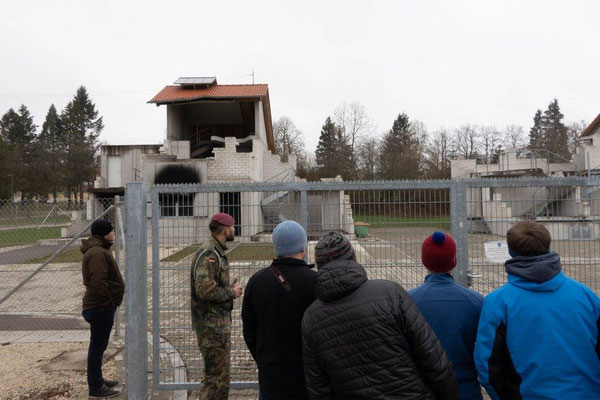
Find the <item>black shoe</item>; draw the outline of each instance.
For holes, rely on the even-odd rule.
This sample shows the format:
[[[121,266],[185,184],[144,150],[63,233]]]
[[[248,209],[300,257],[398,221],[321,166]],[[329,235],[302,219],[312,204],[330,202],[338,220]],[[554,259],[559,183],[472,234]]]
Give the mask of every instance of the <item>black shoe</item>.
[[[106,385],[104,384],[99,388],[89,392],[89,398],[110,398],[118,396],[120,392],[113,390],[112,390]]]
[[[104,380],[104,384],[109,388],[111,388],[116,386],[120,383],[119,382],[115,380],[116,381],[110,380]]]

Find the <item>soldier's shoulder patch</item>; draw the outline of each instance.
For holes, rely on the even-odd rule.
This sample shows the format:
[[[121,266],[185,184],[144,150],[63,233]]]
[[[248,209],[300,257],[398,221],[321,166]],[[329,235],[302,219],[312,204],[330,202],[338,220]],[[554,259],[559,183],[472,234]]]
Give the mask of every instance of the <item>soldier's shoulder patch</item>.
[[[209,250],[205,250],[200,254],[200,258],[208,260],[210,262],[216,262],[218,257],[214,250],[208,249]]]

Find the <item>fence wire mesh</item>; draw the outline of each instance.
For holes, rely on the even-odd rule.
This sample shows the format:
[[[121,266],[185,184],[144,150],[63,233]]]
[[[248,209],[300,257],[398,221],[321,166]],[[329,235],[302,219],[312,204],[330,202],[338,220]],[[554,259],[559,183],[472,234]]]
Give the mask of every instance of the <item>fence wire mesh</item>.
[[[84,229],[99,216],[115,222],[117,215],[114,198],[90,201],[80,204],[66,202],[48,203],[29,201],[16,202],[0,200],[0,330],[21,331],[62,331],[61,338],[67,338],[71,335],[82,335],[90,329],[81,316],[81,301],[84,291],[81,273],[82,254],[79,248],[82,239],[89,236],[89,229]],[[118,234],[118,240],[123,240]],[[116,206],[122,208],[121,204]]]
[[[364,265],[370,279],[390,279],[409,289],[422,283],[427,272],[420,262],[422,241],[436,229],[453,234],[460,248],[458,270],[469,271],[471,288],[485,295],[507,282],[503,264],[489,262],[484,251],[485,243],[505,240],[506,230],[519,221],[532,218],[545,225],[553,236],[552,248],[561,254],[564,271],[570,276],[581,281],[598,293],[598,260],[600,256],[600,188],[598,181],[578,179],[554,179],[550,185],[546,179],[532,179],[528,181],[503,180],[343,183],[311,184],[303,183],[279,185],[265,184],[206,186],[154,186],[150,213],[153,225],[148,236],[153,243],[153,268],[151,289],[153,298],[153,333],[158,346],[153,347],[155,389],[180,388],[197,389],[203,373],[203,365],[190,318],[190,267],[195,252],[203,241],[209,238],[208,221],[215,212],[227,212],[236,218],[236,240],[228,246],[231,275],[244,285],[254,273],[268,266],[274,256],[271,231],[282,220],[296,220],[306,227],[308,235],[308,262],[314,262],[314,246],[321,236],[331,230],[339,231],[350,239],[360,263]],[[232,317],[231,381],[233,387],[255,387],[257,379],[256,366],[243,340],[240,299],[235,299]]]
[[[598,186],[551,186],[540,185],[524,187],[480,187],[467,189],[469,267],[477,277],[472,280],[474,289],[485,295],[506,282],[506,275],[503,264],[490,262],[485,256],[484,242],[504,240],[507,230],[518,222],[524,220],[534,220],[545,226],[550,232],[552,239],[551,250],[559,252],[565,274],[585,284],[597,293],[600,293],[598,282],[598,267],[600,259],[600,212],[599,207],[600,191]]]

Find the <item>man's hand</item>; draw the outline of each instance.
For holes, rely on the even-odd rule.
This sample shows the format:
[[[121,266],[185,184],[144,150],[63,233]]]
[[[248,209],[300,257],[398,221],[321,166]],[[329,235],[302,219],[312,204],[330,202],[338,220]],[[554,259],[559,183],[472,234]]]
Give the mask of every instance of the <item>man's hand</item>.
[[[231,285],[231,286],[234,290],[235,298],[242,296],[243,292],[243,287],[238,284],[237,283],[238,279],[236,278]]]

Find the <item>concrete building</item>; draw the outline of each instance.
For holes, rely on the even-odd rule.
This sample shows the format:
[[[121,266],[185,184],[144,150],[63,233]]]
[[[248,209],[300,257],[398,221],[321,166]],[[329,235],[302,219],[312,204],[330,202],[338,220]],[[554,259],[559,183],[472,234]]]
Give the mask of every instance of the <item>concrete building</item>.
[[[167,86],[148,102],[166,109],[167,134],[163,145],[151,145],[101,146],[101,171],[95,182],[89,209],[100,207],[99,199],[123,195],[126,182],[144,181],[149,189],[155,184],[202,184],[277,181],[296,181],[296,158],[293,154],[283,160],[275,152],[268,85],[264,84],[240,85],[219,85],[215,77],[203,78],[180,78],[172,85]],[[168,219],[169,226],[179,223],[185,230],[193,226],[199,237],[205,234],[209,216],[217,212],[229,212],[240,224],[237,234],[244,240],[250,240],[262,232],[269,231],[282,219],[299,219],[299,201],[294,194],[282,193],[237,192],[233,193],[201,193],[185,195],[164,195],[160,197],[161,221]],[[349,199],[342,191],[327,196],[318,206],[315,198],[322,194],[310,193],[309,229],[316,231],[331,229],[353,231]],[[330,208],[335,208],[339,212],[331,212]]]
[[[558,240],[579,239],[600,239],[600,205],[598,200],[600,191],[585,191],[578,187],[563,187],[557,188],[533,187],[531,188],[489,188],[469,189],[467,193],[468,211],[471,232],[490,233],[503,236],[510,227],[520,220],[534,218],[549,229],[554,239]],[[482,177],[488,178],[525,177],[562,177],[566,176],[596,174],[600,171],[600,114],[582,133],[577,148],[570,162],[554,163],[549,162],[549,156],[543,151],[531,151],[525,156],[520,156],[516,150],[508,149],[501,154],[498,163],[485,165],[477,164],[477,160],[451,160],[451,177],[455,179]]]

